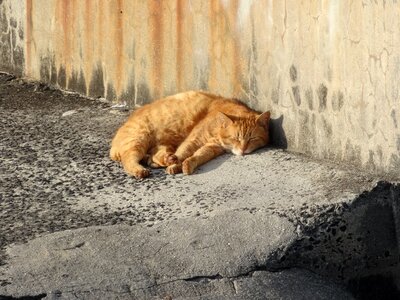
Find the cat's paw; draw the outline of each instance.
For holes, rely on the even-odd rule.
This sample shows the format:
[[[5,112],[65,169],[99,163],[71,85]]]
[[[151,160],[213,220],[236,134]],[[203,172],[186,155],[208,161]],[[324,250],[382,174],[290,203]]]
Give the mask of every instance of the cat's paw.
[[[133,176],[137,179],[142,179],[148,177],[150,175],[150,171],[148,169],[144,168],[133,168],[135,169],[127,170],[126,171],[129,175]]]
[[[151,156],[147,154],[146,154],[143,159],[142,159],[140,163],[150,167],[152,168],[156,168],[161,167],[158,164],[153,161]]]
[[[159,168],[162,166],[156,162],[154,162],[152,157],[150,156],[149,156],[146,162],[147,166],[149,166],[151,168]]]
[[[179,160],[175,154],[166,153],[164,157],[164,161],[166,166],[170,166],[176,164],[180,163],[179,162]]]
[[[182,165],[180,164],[173,164],[169,166],[166,169],[166,173],[171,174],[169,175],[177,174],[182,172]]]
[[[193,173],[196,167],[195,163],[189,159],[186,159],[182,164],[182,172],[187,175],[189,175]]]

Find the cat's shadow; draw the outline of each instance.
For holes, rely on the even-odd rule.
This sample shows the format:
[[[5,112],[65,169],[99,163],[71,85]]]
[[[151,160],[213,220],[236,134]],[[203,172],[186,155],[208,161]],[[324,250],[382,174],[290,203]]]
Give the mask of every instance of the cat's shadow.
[[[222,164],[226,162],[227,160],[232,154],[228,153],[226,153],[214,159],[199,167],[194,173],[194,174],[198,174],[207,173],[214,170],[215,169],[219,168]]]
[[[207,173],[212,171],[218,168],[223,164],[229,159],[232,158],[230,163],[235,163],[234,160],[234,154],[228,153],[226,153],[214,159],[199,167],[194,173],[194,174],[198,174]],[[268,152],[272,150],[272,149],[276,149],[276,147],[265,147],[260,149],[259,149],[250,154],[248,154],[243,157],[237,157],[240,158],[246,158],[246,156],[249,156],[257,154],[263,154]]]

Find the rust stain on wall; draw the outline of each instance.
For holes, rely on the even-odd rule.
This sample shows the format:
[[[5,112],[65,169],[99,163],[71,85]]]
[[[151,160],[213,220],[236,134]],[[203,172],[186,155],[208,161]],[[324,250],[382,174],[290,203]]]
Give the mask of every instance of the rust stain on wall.
[[[84,71],[84,75],[88,84],[92,79],[92,74],[94,63],[94,24],[93,1],[91,0],[86,0],[84,9],[83,32],[84,36],[83,47],[83,51]]]
[[[71,74],[71,66],[70,62],[71,56],[71,42],[72,20],[72,15],[71,6],[74,0],[62,0],[61,2],[60,17],[62,28],[63,40],[61,56],[62,58],[62,63],[65,68],[66,76],[66,85],[68,88],[68,81]]]
[[[123,79],[124,71],[123,65],[124,49],[124,42],[123,35],[124,31],[123,14],[124,14],[123,7],[123,0],[117,0],[116,7],[116,25],[114,28],[114,32],[113,37],[115,41],[116,51],[115,53],[116,57],[116,76],[115,76],[117,80],[115,84],[117,95],[121,95],[121,83]]]
[[[57,0],[55,7],[55,31],[54,29],[55,37],[55,53],[57,64],[58,74],[58,83],[63,87],[68,88],[68,84],[72,74],[74,49],[73,48],[73,42],[75,37],[73,34],[75,25],[74,10],[76,10],[76,5],[75,0]]]
[[[96,44],[97,42],[97,47],[95,47],[96,51],[96,57],[101,58],[102,53],[104,45],[104,37],[103,39],[104,33],[104,13],[105,9],[104,5],[105,1],[97,1],[97,11],[98,9],[96,26],[97,28],[97,34],[95,38]]]
[[[240,79],[242,70],[241,65],[242,58],[241,57],[240,50],[239,39],[236,35],[236,28],[235,30],[236,22],[236,18],[238,10],[238,0],[232,0],[230,3],[230,7],[228,16],[230,31],[231,38],[231,42],[229,45],[229,50],[231,61],[229,64],[232,68],[231,72],[231,82],[233,90],[233,95],[239,96],[242,88]]]
[[[150,16],[150,32],[151,42],[150,49],[152,60],[152,70],[151,75],[152,85],[154,96],[152,97],[157,98],[163,95],[163,41],[164,34],[163,21],[163,1],[153,0],[148,0],[148,8]]]
[[[176,59],[177,63],[176,68],[176,80],[177,90],[182,90],[182,82],[184,57],[184,48],[183,41],[184,29],[183,20],[184,16],[183,12],[184,8],[184,4],[182,0],[176,0],[176,44],[177,42],[176,49]]]
[[[238,8],[238,0],[229,1],[224,4],[217,0],[210,1],[209,12],[210,25],[209,28],[209,36],[210,40],[209,47],[209,59],[210,63],[209,72],[209,88],[213,91],[224,90],[237,95],[240,93],[241,87],[240,82],[241,62],[239,48],[239,44],[236,35],[236,16]]]
[[[219,52],[217,47],[218,43],[219,35],[220,28],[219,27],[221,22],[217,20],[220,10],[220,5],[218,0],[212,0],[209,5],[209,18],[210,22],[209,31],[209,37],[210,39],[208,53],[209,51],[209,60],[210,64],[209,69],[209,78],[208,85],[211,90],[215,90],[217,86],[217,70],[216,63],[218,52]],[[216,26],[213,26],[215,21]]]
[[[26,0],[26,12],[25,39],[26,54],[25,61],[25,75],[27,76],[31,76],[31,72],[32,52],[32,26],[33,28],[32,15],[33,11],[32,4],[32,0]]]

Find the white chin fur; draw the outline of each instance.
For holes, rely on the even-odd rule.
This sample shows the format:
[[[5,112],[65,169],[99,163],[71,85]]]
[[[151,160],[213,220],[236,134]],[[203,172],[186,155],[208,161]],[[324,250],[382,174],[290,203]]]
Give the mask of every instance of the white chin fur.
[[[235,149],[232,149],[232,153],[235,155],[241,156],[244,155],[243,151]]]

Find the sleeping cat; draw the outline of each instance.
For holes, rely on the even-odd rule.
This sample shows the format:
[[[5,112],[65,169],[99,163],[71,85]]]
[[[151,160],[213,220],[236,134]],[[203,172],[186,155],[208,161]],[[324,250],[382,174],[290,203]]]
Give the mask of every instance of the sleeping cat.
[[[144,163],[153,168],[166,167],[167,174],[176,174],[182,172],[186,174],[192,174],[197,167],[220,155],[226,151],[231,152],[236,155],[244,155],[268,144],[269,140],[268,128],[270,116],[270,112],[259,114],[237,100],[229,99],[203,92],[190,91],[167,97],[144,106],[134,111],[126,122],[119,129],[113,139],[110,154],[111,159],[121,162],[126,172],[137,178],[145,178],[151,173],[140,162]]]

